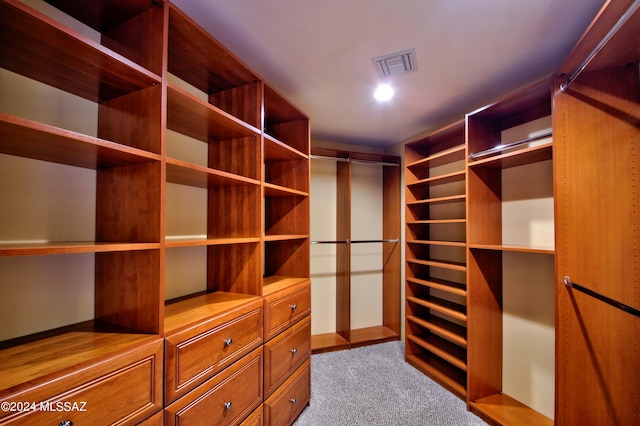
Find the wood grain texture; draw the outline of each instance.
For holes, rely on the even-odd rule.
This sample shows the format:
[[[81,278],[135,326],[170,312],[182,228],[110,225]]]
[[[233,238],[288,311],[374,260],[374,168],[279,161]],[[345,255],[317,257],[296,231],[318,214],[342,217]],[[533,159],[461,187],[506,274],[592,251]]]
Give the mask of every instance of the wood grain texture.
[[[554,123],[556,166],[557,231],[556,314],[557,342],[557,400],[556,405],[558,424],[568,424],[572,421],[606,424],[635,424],[640,423],[638,393],[640,378],[640,320],[579,292],[566,289],[563,284],[564,276],[585,287],[637,308],[640,304],[640,283],[638,263],[640,236],[637,228],[640,221],[640,210],[637,205],[639,181],[638,175],[640,128],[640,91],[637,65],[597,71],[586,70],[564,93],[555,92],[556,119]]]

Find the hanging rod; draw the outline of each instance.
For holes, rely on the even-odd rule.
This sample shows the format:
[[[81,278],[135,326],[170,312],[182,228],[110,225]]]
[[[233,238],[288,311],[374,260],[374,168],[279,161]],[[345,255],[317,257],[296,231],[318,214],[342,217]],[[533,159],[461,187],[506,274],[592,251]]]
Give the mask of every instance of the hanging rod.
[[[597,299],[612,306],[628,313],[636,317],[640,318],[640,310],[613,299],[610,298],[599,293],[584,287],[576,283],[571,281],[570,277],[566,276],[564,278],[564,283],[567,288],[571,289],[573,288],[579,291]]]
[[[563,93],[570,85],[582,72],[619,30],[637,10],[640,6],[640,0],[636,0],[602,39],[581,65],[576,69],[566,82],[560,85],[560,89]]]
[[[375,165],[390,166],[399,167],[398,163],[379,161],[367,160],[355,159],[339,157],[323,156],[319,155],[311,155],[310,157],[311,159],[328,160],[340,162],[348,162]]]
[[[469,154],[469,158],[473,160],[478,158],[498,152],[506,150],[517,146],[536,141],[552,136],[552,132],[549,132],[538,136],[532,137],[514,142],[506,144],[501,144],[489,149],[475,153]]]
[[[311,241],[311,244],[349,244],[370,243],[395,243],[399,242],[399,239],[391,239],[369,240],[352,240],[346,239],[348,240],[342,240],[324,241],[326,240],[318,241]]]

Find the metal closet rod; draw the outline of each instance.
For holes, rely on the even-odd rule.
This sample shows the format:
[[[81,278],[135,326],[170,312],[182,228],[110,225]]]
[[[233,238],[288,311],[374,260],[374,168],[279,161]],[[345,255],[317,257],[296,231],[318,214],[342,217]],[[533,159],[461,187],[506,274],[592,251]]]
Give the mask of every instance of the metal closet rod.
[[[564,276],[564,282],[565,286],[569,289],[575,289],[581,292],[597,299],[614,307],[630,314],[640,319],[640,310],[594,291],[571,281],[570,277]]]
[[[470,154],[469,153],[469,158],[473,160],[480,157],[495,153],[496,152],[500,152],[520,145],[536,141],[552,136],[552,132],[549,132],[538,136],[532,137],[514,142],[502,145],[502,144],[486,150]]]
[[[340,162],[348,162],[375,165],[390,166],[399,167],[399,163],[385,162],[381,161],[365,160],[347,158],[316,155],[311,155],[310,157],[311,159],[328,160]]]
[[[640,0],[636,0],[627,10],[587,57],[583,63],[578,67],[565,83],[560,85],[560,89],[563,93],[570,85],[582,72],[618,31],[628,20],[640,6]]]
[[[346,239],[348,240],[343,240],[315,241],[311,241],[311,244],[350,244],[371,243],[395,243],[399,242],[399,239],[390,239],[368,240],[354,240]]]

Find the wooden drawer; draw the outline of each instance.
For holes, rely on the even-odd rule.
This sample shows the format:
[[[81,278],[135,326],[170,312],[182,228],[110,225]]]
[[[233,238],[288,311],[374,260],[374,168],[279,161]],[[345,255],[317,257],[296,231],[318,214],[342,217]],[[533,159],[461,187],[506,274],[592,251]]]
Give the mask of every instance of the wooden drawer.
[[[252,414],[251,414],[240,424],[243,426],[262,426],[263,424],[263,407],[262,403],[259,407],[254,410]]]
[[[165,411],[161,410],[160,411],[143,421],[136,426],[164,426],[164,412]]]
[[[292,324],[307,316],[311,311],[310,281],[306,281],[299,284],[264,297],[265,302],[264,323],[265,328],[264,333],[264,339],[267,341],[281,332]]]
[[[264,394],[266,399],[274,390],[288,378],[290,374],[304,362],[310,355],[310,340],[311,330],[310,325],[311,319],[309,315],[307,317],[271,340],[264,345]]]
[[[53,377],[49,380],[1,397],[3,403],[15,404],[15,409],[22,408],[22,411],[7,411],[3,409],[0,413],[0,424],[39,425],[56,425],[68,420],[77,425],[88,424],[113,424],[132,425],[140,422],[162,408],[162,392],[163,340],[159,338],[152,338],[145,343],[89,365],[69,371],[65,375]],[[25,411],[23,403],[35,403],[29,411]]]
[[[264,411],[265,425],[272,425],[276,426],[289,425],[293,422],[308,404],[310,399],[310,364],[311,360],[307,359],[300,368],[294,372],[290,378],[265,401],[264,406]]]
[[[233,364],[169,406],[165,410],[165,420],[167,426],[182,424],[195,425],[238,425],[262,403],[262,348],[260,347]]]
[[[172,402],[249,352],[259,346],[262,342],[263,319],[261,305],[259,300],[252,305],[253,309],[235,317],[223,316],[212,321],[206,321],[186,330],[166,336],[165,381],[165,404]]]

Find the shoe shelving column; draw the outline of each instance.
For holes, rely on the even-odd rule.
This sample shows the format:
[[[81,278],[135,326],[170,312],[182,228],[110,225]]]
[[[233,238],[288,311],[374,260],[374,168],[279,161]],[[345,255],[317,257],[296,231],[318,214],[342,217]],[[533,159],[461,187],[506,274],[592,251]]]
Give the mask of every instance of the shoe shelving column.
[[[464,120],[460,120],[417,141],[407,144],[405,148],[406,242],[406,361],[441,384],[460,397],[465,399],[467,376],[467,295],[465,253],[466,245],[466,199],[465,184],[466,178],[465,161],[466,153]]]

